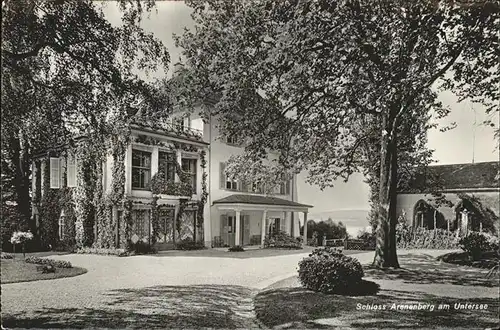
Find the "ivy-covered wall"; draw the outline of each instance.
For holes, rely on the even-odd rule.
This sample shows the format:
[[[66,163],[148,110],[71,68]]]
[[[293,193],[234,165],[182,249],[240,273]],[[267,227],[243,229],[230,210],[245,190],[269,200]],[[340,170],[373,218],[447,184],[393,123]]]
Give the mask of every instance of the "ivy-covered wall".
[[[66,176],[64,176],[62,189],[50,189],[50,162],[48,156],[40,161],[44,163],[44,175],[40,175],[43,196],[37,192],[34,197],[33,203],[39,202],[40,236],[45,246],[55,247],[61,243],[59,237],[59,221],[62,209],[65,216],[63,235],[66,244],[74,244],[78,247],[126,248],[130,243],[133,225],[133,202],[125,195],[125,159],[127,147],[131,140],[128,134],[114,136],[101,147],[86,140],[80,141],[71,151],[76,159],[76,174],[77,180],[75,189],[66,187]],[[203,223],[203,211],[208,195],[205,151],[192,145],[177,143],[167,143],[139,135],[134,142],[152,145],[168,146],[172,150],[182,150],[199,153],[201,172],[201,198],[193,204],[189,199],[181,199],[173,226],[178,238],[184,232],[182,223],[189,221],[194,232],[202,233]],[[158,175],[153,177],[151,189],[154,196],[149,204],[151,208],[152,244],[156,243],[159,230],[159,215],[158,194],[162,193],[166,183]],[[190,175],[183,172],[176,158],[176,172],[180,179],[171,195],[192,196]],[[109,154],[113,159],[110,182],[110,190],[106,192],[103,186],[103,164]],[[190,208],[197,208],[196,217],[188,216],[185,210],[189,203]],[[204,236],[194,234],[194,238],[201,240]],[[64,156],[67,151],[63,151],[62,154],[53,156]]]

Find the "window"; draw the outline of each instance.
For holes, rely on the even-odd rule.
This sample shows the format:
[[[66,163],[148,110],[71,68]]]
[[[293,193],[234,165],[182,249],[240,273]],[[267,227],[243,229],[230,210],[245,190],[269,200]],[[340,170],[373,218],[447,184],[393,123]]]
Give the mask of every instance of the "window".
[[[269,234],[272,235],[278,233],[281,229],[280,224],[281,226],[281,219],[279,218],[273,218],[271,222],[269,228]]]
[[[290,180],[285,178],[281,184],[280,185],[280,194],[285,195],[290,195],[290,184],[291,186]]]
[[[238,190],[238,183],[237,181],[230,178],[225,174],[225,170],[226,164],[224,163],[220,163],[220,187],[221,189]]]
[[[137,150],[133,150],[132,155],[132,189],[148,189],[149,187],[151,175],[151,153]]]
[[[233,224],[235,224],[235,217],[233,216],[228,216],[227,219],[228,233],[233,233]]]
[[[234,190],[238,190],[238,182],[234,180],[232,180],[228,178],[226,180],[226,189]]]
[[[52,188],[56,189],[60,188],[60,158],[55,158],[51,157],[50,160],[50,188]]]
[[[67,163],[67,187],[76,187],[76,160],[74,156],[68,156]]]
[[[196,183],[196,171],[197,173],[196,167],[196,163],[197,163],[196,159],[184,158],[183,158],[181,162],[182,171],[189,174],[191,182],[193,194],[195,194],[197,190]]]
[[[174,182],[175,178],[176,168],[175,159],[176,155],[174,153],[168,152],[159,152],[159,172],[163,174],[168,181],[173,182]]]
[[[147,236],[146,225],[149,225],[146,220],[148,215],[147,210],[135,210],[133,213],[134,218],[133,221],[133,225],[132,232],[142,239],[142,238]]]
[[[254,182],[252,185],[252,192],[257,193],[264,193],[264,184],[262,184],[258,182]]]
[[[233,135],[235,134],[231,135],[230,135],[226,137],[226,143],[232,145],[238,145],[238,139],[237,135]]]

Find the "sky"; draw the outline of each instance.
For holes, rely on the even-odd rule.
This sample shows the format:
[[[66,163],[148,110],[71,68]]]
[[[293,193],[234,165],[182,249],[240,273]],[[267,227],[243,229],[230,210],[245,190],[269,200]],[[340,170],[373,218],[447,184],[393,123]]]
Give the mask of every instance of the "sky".
[[[482,106],[468,102],[457,103],[457,98],[452,92],[445,92],[440,94],[441,101],[452,109],[451,114],[439,123],[445,124],[456,122],[457,128],[443,133],[438,130],[431,130],[428,135],[428,147],[435,150],[434,155],[437,164],[447,164],[491,161],[499,160],[498,150],[495,151],[495,142],[492,129],[480,125],[487,117]],[[348,183],[340,182],[336,183],[334,188],[328,188],[323,191],[305,182],[305,173],[298,176],[298,194],[299,202],[316,206],[311,210],[311,214],[335,210],[360,210],[369,209],[368,198],[369,190],[361,175],[353,175]],[[193,28],[194,24],[190,16],[191,10],[181,1],[157,1],[157,12],[152,12],[149,17],[143,20],[142,27],[147,31],[152,33],[164,43],[170,53],[171,61],[171,68],[179,59],[181,50],[175,47],[172,34],[182,34],[184,27]],[[103,4],[106,17],[113,24],[121,24],[120,14],[114,3]],[[495,122],[499,122],[498,115],[492,118]]]

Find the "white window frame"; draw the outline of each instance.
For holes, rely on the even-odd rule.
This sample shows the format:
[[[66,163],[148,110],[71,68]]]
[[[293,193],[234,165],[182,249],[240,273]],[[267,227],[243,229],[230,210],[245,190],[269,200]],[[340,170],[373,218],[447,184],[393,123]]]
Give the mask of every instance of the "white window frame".
[[[77,185],[77,170],[76,157],[72,155],[69,155],[67,159],[67,187],[76,187]]]
[[[226,183],[225,187],[227,190],[238,191],[239,189],[239,182],[236,180],[231,180],[227,175],[226,177]],[[229,189],[228,185],[228,183],[231,187]],[[236,186],[235,187],[235,188],[232,187]]]
[[[61,188],[61,163],[60,158],[56,157],[50,157],[50,188],[53,189],[57,189]]]
[[[234,146],[238,146],[239,144],[239,140],[237,135],[235,134],[231,135],[228,135],[226,138],[226,144]]]

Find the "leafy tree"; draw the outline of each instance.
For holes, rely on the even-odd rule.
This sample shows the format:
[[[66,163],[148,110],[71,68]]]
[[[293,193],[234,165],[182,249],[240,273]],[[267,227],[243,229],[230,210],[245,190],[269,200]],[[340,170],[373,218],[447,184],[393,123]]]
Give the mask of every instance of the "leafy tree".
[[[122,0],[117,2],[122,14],[122,26],[112,26],[103,15],[103,3],[86,0],[82,1],[4,0],[2,4],[2,98],[2,211],[7,200],[16,205],[21,221],[27,222],[30,217],[30,165],[35,154],[50,147],[71,142],[75,137],[86,135],[95,148],[105,148],[104,137],[118,133],[138,108],[142,108],[143,113],[156,114],[164,111],[166,98],[156,84],[148,83],[138,77],[137,70],[149,72],[162,68],[166,70],[169,62],[168,53],[162,43],[140,27],[140,21],[143,13],[152,9],[155,1]],[[134,106],[135,111],[127,111]]]
[[[308,170],[310,182],[322,187],[331,186],[338,177],[347,180],[354,171],[368,170],[378,185],[372,189],[377,192],[377,246],[374,265],[384,267],[398,267],[395,228],[397,222],[396,193],[402,145],[424,143],[422,136],[427,128],[423,123],[431,112],[444,116],[448,113],[437,101],[436,84],[445,81],[444,87],[487,105],[490,113],[498,100],[498,43],[497,32],[499,7],[497,2],[406,1],[400,0],[383,1],[298,1],[276,2],[269,0],[235,2],[227,0],[212,0],[203,2],[187,1],[194,10],[195,29],[184,33],[177,41],[184,49],[188,70],[185,77],[187,91],[178,94],[192,98],[184,104],[219,95],[214,107],[206,107],[208,115],[220,116],[220,130],[226,134],[239,134],[247,138],[247,161],[265,158],[269,150],[279,151],[278,164],[291,171]],[[372,158],[365,157],[368,151],[379,155]]]

